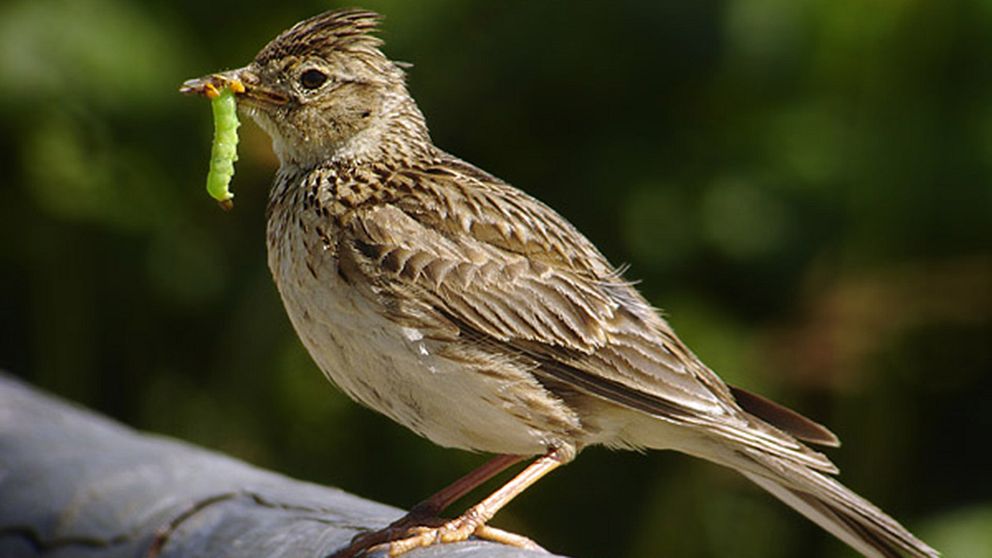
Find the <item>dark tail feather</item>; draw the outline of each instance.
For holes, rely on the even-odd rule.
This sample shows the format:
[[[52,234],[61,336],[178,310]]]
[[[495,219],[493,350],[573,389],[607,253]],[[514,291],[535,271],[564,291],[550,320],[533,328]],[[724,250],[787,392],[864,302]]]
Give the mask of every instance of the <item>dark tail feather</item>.
[[[742,409],[783,431],[801,440],[812,443],[836,448],[840,443],[836,435],[824,426],[790,409],[761,396],[735,386],[728,385],[735,400]]]
[[[914,536],[897,522],[872,504],[832,478],[811,470],[804,466],[752,450],[746,450],[738,454],[747,458],[751,465],[734,467],[751,480],[867,557],[872,558],[938,558],[939,553]]]

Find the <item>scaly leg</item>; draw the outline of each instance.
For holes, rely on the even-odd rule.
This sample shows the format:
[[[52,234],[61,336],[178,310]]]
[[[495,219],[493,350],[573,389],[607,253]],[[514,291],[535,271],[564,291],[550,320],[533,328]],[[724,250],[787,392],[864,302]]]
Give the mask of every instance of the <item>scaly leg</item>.
[[[494,477],[508,468],[524,459],[524,456],[512,455],[498,455],[466,475],[414,506],[408,515],[420,517],[435,517],[442,511],[482,484]]]
[[[529,539],[490,528],[485,525],[500,509],[538,480],[564,463],[557,450],[553,450],[532,463],[515,477],[482,501],[469,509],[459,517],[436,527],[420,527],[412,529],[412,534],[406,538],[387,543],[389,556],[398,556],[416,548],[438,544],[464,541],[473,535],[529,548],[540,548]]]
[[[333,554],[330,558],[350,558],[373,546],[385,543],[395,539],[407,536],[412,528],[428,525],[442,525],[445,521],[437,518],[438,514],[452,504],[476,488],[524,458],[516,455],[499,455],[414,506],[409,513],[383,529],[374,532],[357,535],[347,547]],[[517,536],[510,533],[505,533],[507,540]],[[500,535],[494,533],[493,540],[498,539]]]

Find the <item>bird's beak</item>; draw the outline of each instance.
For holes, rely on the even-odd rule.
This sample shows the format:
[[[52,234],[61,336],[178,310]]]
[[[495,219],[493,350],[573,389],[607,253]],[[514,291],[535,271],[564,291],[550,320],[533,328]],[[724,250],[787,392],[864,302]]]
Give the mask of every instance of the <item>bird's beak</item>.
[[[205,96],[210,99],[216,98],[224,88],[230,89],[238,99],[259,104],[282,105],[288,102],[287,96],[277,91],[261,85],[258,75],[249,68],[241,68],[234,70],[213,74],[185,81],[179,91],[184,94]]]

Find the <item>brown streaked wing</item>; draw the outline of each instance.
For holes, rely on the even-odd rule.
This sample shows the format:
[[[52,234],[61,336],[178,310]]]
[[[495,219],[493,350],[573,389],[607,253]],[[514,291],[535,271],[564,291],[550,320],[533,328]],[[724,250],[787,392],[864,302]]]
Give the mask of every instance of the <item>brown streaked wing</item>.
[[[444,235],[391,204],[362,208],[352,216],[340,250],[350,250],[356,268],[394,318],[409,325],[432,314],[438,326],[454,324],[497,342],[510,350],[538,355],[543,359],[576,361],[588,369],[590,364],[602,364],[587,372],[589,382],[600,377],[634,392],[643,391],[670,406],[684,409],[686,415],[723,415],[725,402],[695,378],[692,370],[676,361],[660,344],[637,341],[636,336],[625,332],[632,318],[598,282],[568,268],[555,267],[477,240],[469,235]],[[620,340],[631,346],[620,353],[612,346]]]
[[[371,284],[394,319],[407,325],[428,319],[437,327],[453,327],[500,345],[507,351],[528,354],[542,364],[542,369],[593,394],[639,410],[703,428],[715,434],[797,459],[826,472],[835,469],[829,461],[784,433],[749,417],[739,409],[727,386],[680,342],[667,324],[629,284],[623,281],[594,246],[553,210],[517,190],[464,163],[419,171],[414,190],[389,202],[358,207],[346,223],[341,249],[350,249],[363,281]]]

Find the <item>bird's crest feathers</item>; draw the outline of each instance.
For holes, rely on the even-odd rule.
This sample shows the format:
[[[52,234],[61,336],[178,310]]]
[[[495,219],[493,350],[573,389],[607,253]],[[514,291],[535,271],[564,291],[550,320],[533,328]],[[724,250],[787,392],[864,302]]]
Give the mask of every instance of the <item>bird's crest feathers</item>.
[[[353,8],[327,12],[302,21],[280,34],[258,53],[256,63],[263,64],[271,60],[291,56],[301,56],[310,53],[320,53],[324,54],[335,51],[345,51],[356,54],[360,53],[381,55],[379,48],[384,42],[373,34],[383,16],[371,11]]]

